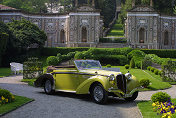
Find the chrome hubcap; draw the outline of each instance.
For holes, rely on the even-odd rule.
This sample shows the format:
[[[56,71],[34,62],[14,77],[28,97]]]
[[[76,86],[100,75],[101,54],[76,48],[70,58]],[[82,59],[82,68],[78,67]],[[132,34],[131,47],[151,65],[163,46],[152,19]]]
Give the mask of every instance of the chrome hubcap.
[[[51,83],[48,79],[45,83],[45,89],[48,94],[52,89]]]
[[[103,99],[103,91],[101,87],[100,86],[96,86],[94,89],[93,94],[94,92],[94,99],[99,102],[100,101]]]

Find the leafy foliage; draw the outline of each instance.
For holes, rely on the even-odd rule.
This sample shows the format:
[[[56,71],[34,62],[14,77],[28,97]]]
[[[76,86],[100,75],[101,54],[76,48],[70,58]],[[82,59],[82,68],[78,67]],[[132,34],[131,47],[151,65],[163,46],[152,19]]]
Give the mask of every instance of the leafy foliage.
[[[135,68],[135,64],[134,59],[133,57],[130,62],[130,68]]]
[[[27,0],[2,0],[1,4],[2,4],[18,9],[20,9],[27,12],[47,12],[47,7],[46,9],[45,2],[46,4],[47,0],[29,0],[31,1]]]
[[[124,68],[129,69],[130,65],[129,66],[128,64],[124,66],[126,67]]]
[[[31,22],[24,19],[21,20],[15,20],[12,22],[8,24],[10,30],[12,31],[14,36],[16,37],[16,41],[13,42],[17,45],[14,46],[17,48],[21,48],[19,47],[26,49],[31,45],[36,44],[38,44],[39,47],[43,47],[47,38],[45,33],[39,29],[36,25],[31,23]]]
[[[141,80],[140,81],[140,85],[146,88],[147,87],[149,86],[150,82],[150,80],[148,79],[143,79]]]
[[[166,102],[170,99],[171,99],[170,95],[169,95],[165,92],[158,92],[154,94],[151,96],[152,103],[153,102]]]
[[[13,95],[7,90],[3,89],[0,89],[0,102],[1,100],[0,105],[3,103],[4,103],[4,99],[5,101],[5,103],[10,103],[14,101],[15,99]]]
[[[56,66],[60,63],[57,57],[55,56],[49,56],[46,61],[47,61],[47,65],[50,66],[50,65],[55,66]]]

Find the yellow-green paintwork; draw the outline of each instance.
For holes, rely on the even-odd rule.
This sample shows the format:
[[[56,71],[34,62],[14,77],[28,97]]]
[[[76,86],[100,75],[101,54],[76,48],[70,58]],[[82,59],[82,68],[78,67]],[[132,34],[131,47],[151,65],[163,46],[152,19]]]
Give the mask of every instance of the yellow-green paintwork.
[[[92,83],[97,82],[101,83],[105,90],[111,92],[114,92],[116,95],[121,96],[119,93],[124,94],[121,90],[118,89],[115,81],[109,81],[108,75],[113,74],[116,76],[119,74],[121,74],[120,72],[116,72],[103,70],[97,70],[93,69],[85,70],[78,70],[75,68],[71,68],[73,69],[64,69],[54,70],[53,72],[64,72],[73,73],[71,74],[55,74],[53,75],[55,82],[55,89],[58,90],[75,91],[77,95],[78,94],[85,94],[89,93],[89,89]],[[138,82],[134,76],[133,75],[132,80],[127,80],[127,94],[131,92],[131,90],[132,90],[137,87]],[[110,91],[109,90],[109,88],[114,88],[114,90]],[[82,74],[79,74],[80,73]]]

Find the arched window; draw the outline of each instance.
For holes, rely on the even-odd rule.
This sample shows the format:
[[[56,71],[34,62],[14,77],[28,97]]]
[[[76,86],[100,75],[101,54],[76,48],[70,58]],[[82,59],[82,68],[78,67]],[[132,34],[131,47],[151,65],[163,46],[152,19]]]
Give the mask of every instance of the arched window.
[[[60,43],[65,43],[65,32],[66,31],[62,30],[60,32]]]
[[[168,31],[165,31],[164,34],[164,45],[168,45],[169,43],[169,35]]]
[[[143,28],[142,27],[139,31],[139,43],[144,43],[145,35],[145,29]]]
[[[87,31],[86,27],[82,27],[82,42],[87,42]]]

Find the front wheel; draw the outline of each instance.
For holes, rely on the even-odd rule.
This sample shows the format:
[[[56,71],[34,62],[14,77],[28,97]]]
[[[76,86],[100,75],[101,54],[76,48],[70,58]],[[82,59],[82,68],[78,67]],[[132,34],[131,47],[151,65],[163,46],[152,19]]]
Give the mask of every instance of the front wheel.
[[[50,80],[46,80],[44,86],[44,90],[46,94],[50,94],[49,95],[54,93],[54,90],[52,88],[52,84]]]
[[[137,98],[138,94],[138,91],[137,91],[133,93],[132,97],[125,98],[126,101],[133,101]]]
[[[94,101],[95,102],[99,104],[105,104],[107,101],[108,97],[108,93],[107,92],[101,84],[97,84],[93,86],[90,93],[91,93],[91,96]]]

